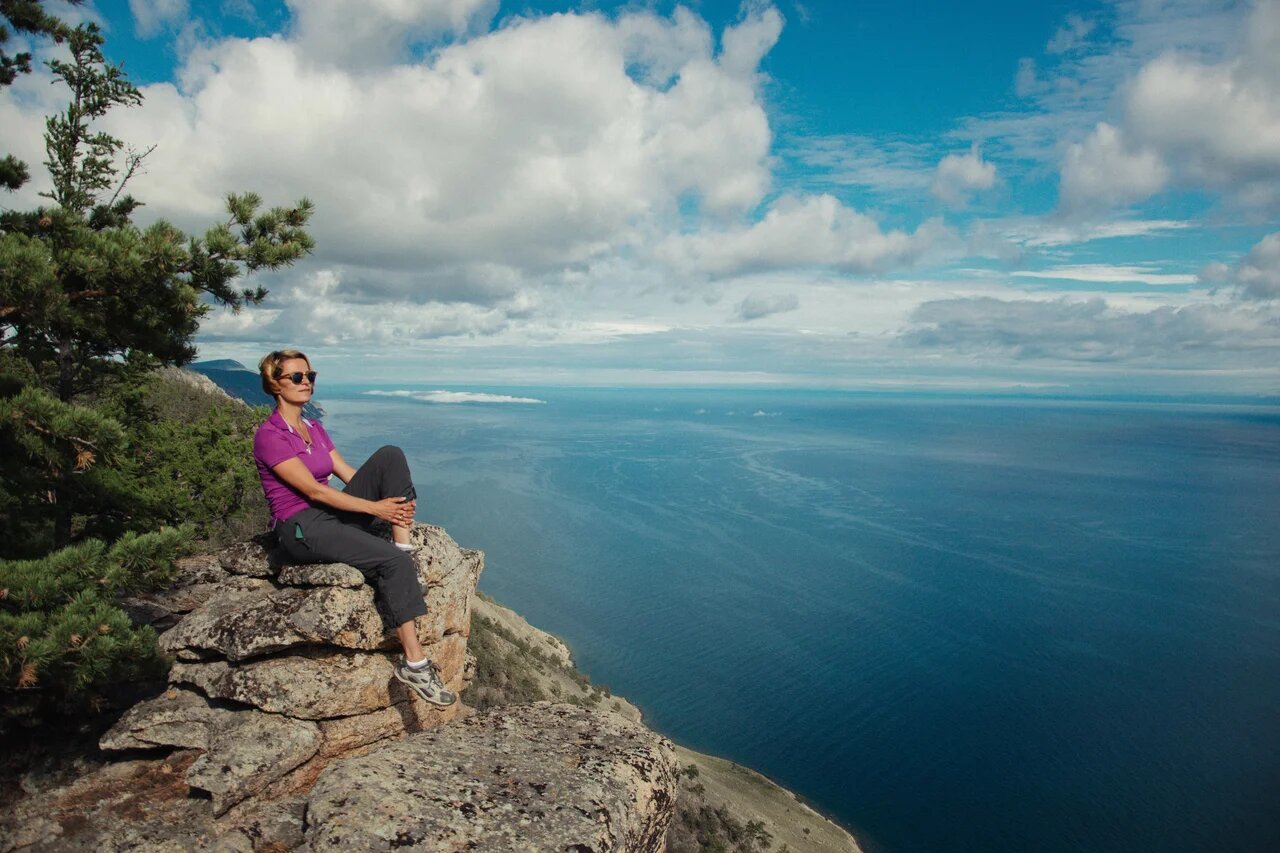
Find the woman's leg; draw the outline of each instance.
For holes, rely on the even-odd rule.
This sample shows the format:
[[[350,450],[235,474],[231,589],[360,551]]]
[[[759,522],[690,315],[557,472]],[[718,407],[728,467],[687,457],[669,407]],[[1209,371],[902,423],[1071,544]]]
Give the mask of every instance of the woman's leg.
[[[376,585],[379,597],[390,614],[405,653],[405,660],[394,667],[394,676],[427,702],[442,706],[452,705],[457,697],[445,688],[433,663],[428,660],[418,640],[414,618],[426,614],[427,610],[414,559],[408,553],[356,524],[347,523],[330,512],[314,508],[295,514],[280,525],[278,535],[286,553],[299,562],[343,562],[354,566]]]
[[[427,612],[415,562],[411,555],[360,526],[348,523],[332,513],[313,507],[296,514],[280,524],[278,531],[282,546],[291,558],[299,562],[343,562],[356,567],[374,584],[395,625],[400,626]]]
[[[401,449],[395,446],[388,445],[380,448],[357,470],[345,488],[346,492],[355,496],[374,501],[394,496],[416,500],[416,495],[406,459]],[[393,540],[401,544],[408,544],[410,540],[408,527],[392,526]],[[361,523],[369,523],[362,519]]]

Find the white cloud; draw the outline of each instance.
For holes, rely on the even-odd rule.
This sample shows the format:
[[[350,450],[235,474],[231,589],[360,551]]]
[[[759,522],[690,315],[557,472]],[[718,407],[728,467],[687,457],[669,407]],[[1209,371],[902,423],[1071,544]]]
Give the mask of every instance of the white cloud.
[[[1078,48],[1085,43],[1086,38],[1094,29],[1096,25],[1094,21],[1085,19],[1076,13],[1069,13],[1066,18],[1064,23],[1055,33],[1046,46],[1046,50],[1051,54],[1068,52]]]
[[[759,61],[778,36],[782,17],[771,7],[761,7],[721,35],[722,50],[704,20],[683,9],[668,18],[641,11],[611,17],[594,13],[511,19],[496,31],[467,34],[418,58],[369,72],[333,64],[311,35],[315,17],[339,7],[322,3],[304,14],[291,37],[207,41],[188,55],[177,84],[147,85],[143,107],[110,113],[104,129],[136,145],[158,145],[130,189],[147,203],[142,218],[163,217],[189,229],[202,229],[222,216],[222,196],[229,190],[255,189],[272,203],[287,203],[305,193],[316,202],[317,257],[306,263],[338,274],[337,296],[374,296],[417,303],[468,301],[487,307],[541,281],[562,282],[599,260],[643,253],[692,210],[699,219],[731,220],[748,215],[771,188],[771,129],[760,95]],[[482,5],[388,3],[373,4],[358,16],[380,32],[396,25],[400,12],[414,11],[420,21],[449,22]],[[42,158],[37,141],[47,104],[0,92],[5,128],[29,128],[34,162]],[[43,175],[11,201],[35,204]]]
[[[730,73],[743,76],[754,74],[760,62],[777,41],[782,31],[783,18],[776,8],[763,2],[744,3],[744,9],[751,11],[738,26],[727,28],[721,40],[720,65]]]
[[[946,156],[939,162],[934,175],[931,190],[934,196],[950,204],[960,204],[966,201],[972,193],[990,189],[996,184],[996,165],[984,160],[980,149],[976,144],[964,155],[950,154]]]
[[[970,355],[991,355],[1014,358],[1093,362],[1145,362],[1187,367],[1234,361],[1247,363],[1280,344],[1280,318],[1275,313],[1227,304],[1195,304],[1142,311],[1121,309],[1101,298],[1036,300],[981,297],[937,300],[923,303],[914,311],[912,327],[903,332],[899,340],[911,347]]]
[[[1196,283],[1199,279],[1195,274],[1176,274],[1160,273],[1150,265],[1138,266],[1133,265],[1078,264],[1074,265],[1060,265],[1037,271],[1025,270],[1013,272],[1014,277],[1035,278],[1105,283],[1110,282],[1134,282],[1152,285],[1184,285]]]
[[[286,0],[293,18],[292,39],[312,62],[359,68],[390,65],[403,59],[405,49],[412,43],[444,34],[461,35],[472,27],[487,23],[497,10],[498,0]]]
[[[1280,58],[1280,3],[1268,0],[1255,4],[1244,27],[1245,36],[1220,58],[1204,58],[1203,52],[1180,51],[1169,47],[1160,55],[1146,61],[1125,84],[1115,123],[1099,123],[1086,141],[1069,146],[1062,168],[1063,207],[1071,211],[1140,201],[1170,184],[1211,189],[1238,203],[1271,209],[1280,204]]]
[[[1186,230],[1195,224],[1186,220],[1144,219],[1121,219],[1092,222],[1077,222],[1033,219],[1005,223],[1003,231],[1007,238],[1027,247],[1053,247],[1085,243],[1098,240],[1162,234],[1166,232]]]
[[[730,276],[744,273],[799,267],[815,267],[862,273],[913,264],[925,253],[954,238],[954,234],[938,220],[928,220],[913,233],[897,230],[883,231],[873,218],[844,206],[830,194],[815,196],[785,196],[774,203],[760,221],[740,227],[670,237],[657,246],[657,256],[678,270],[715,276]]]
[[[769,295],[757,294],[752,294],[739,303],[736,310],[736,318],[743,321],[749,321],[796,310],[799,306],[798,297],[794,294]]]
[[[1254,75],[1247,61],[1222,65],[1205,64],[1176,56],[1166,56],[1145,67],[1131,86],[1126,105],[1126,132],[1141,144],[1160,150],[1191,181],[1247,195],[1261,193],[1260,200],[1280,200],[1280,79]],[[1280,52],[1280,38],[1268,50]]]
[[[188,10],[187,0],[129,0],[129,7],[134,17],[136,34],[143,39],[154,37],[165,28],[185,20]]]
[[[1168,169],[1159,153],[1149,148],[1132,149],[1126,142],[1120,130],[1105,122],[1100,122],[1085,142],[1069,145],[1062,168],[1060,188],[1062,206],[1068,211],[1077,212],[1099,206],[1121,205],[1147,198],[1164,187],[1169,177]]]
[[[341,275],[333,270],[323,270],[301,277],[292,277],[272,284],[270,296],[264,306],[235,313],[219,308],[201,320],[201,339],[211,341],[295,341],[299,347],[317,344],[417,342],[449,338],[470,338],[491,336],[503,332],[522,308],[518,299],[485,306],[466,303],[414,302],[386,298],[370,301],[357,301],[340,291]]]
[[[1015,79],[1015,94],[1019,97],[1025,98],[1036,92],[1040,87],[1035,59],[1028,57],[1019,58]]]
[[[1280,299],[1280,231],[1269,235],[1259,242],[1249,253],[1236,271],[1235,277],[1241,288],[1242,296],[1249,299],[1268,300]]]
[[[1125,95],[1143,68],[1163,56],[1173,55],[1212,65],[1230,65],[1245,51],[1242,31],[1260,30],[1254,22],[1245,22],[1250,6],[1224,0],[1116,0],[1088,19],[1070,20],[1051,41],[1053,48],[1070,48],[1020,60],[1013,75],[1014,91],[1023,101],[1014,109],[959,119],[952,138],[982,141],[986,155],[999,160],[1002,179],[1015,185],[1024,176],[1037,181],[1046,169],[1061,172],[1069,145],[1083,143],[1103,121],[1119,132],[1120,152],[1136,155],[1151,151],[1168,171],[1169,185],[1180,186],[1183,179],[1181,164],[1171,153],[1131,135],[1125,112]],[[1120,192],[1110,192],[1106,181],[1078,181],[1076,189],[1101,191],[1099,197],[1083,191],[1072,200],[1074,218],[1106,212],[1107,206],[1131,204],[1166,186],[1145,174],[1146,181],[1124,182]],[[1098,145],[1093,152],[1103,158],[1102,166],[1115,165],[1115,150]],[[1095,17],[1098,25],[1086,33],[1082,32]],[[1075,163],[1082,174],[1089,163]],[[1252,55],[1266,55],[1265,51],[1251,50]]]
[[[546,404],[545,400],[527,397],[504,395],[483,392],[438,390],[419,392],[403,390],[391,391],[369,390],[362,393],[367,395],[401,397],[428,403],[447,404],[479,403],[492,404]]]
[[[251,23],[258,23],[261,19],[251,0],[221,0],[219,7],[222,14],[228,17],[235,18]]]
[[[936,165],[936,153],[933,145],[909,140],[847,134],[788,140],[786,153],[808,168],[821,171],[823,181],[829,184],[862,188],[896,199],[913,194],[923,195],[930,185],[932,173]]]
[[[1061,165],[1064,208],[1083,214],[1136,203],[1162,189],[1194,184],[1266,197],[1271,98],[1279,77],[1265,26],[1237,45],[1190,5],[1121,1],[1100,29],[1073,19],[1051,41],[1054,53],[1021,63],[1018,87],[1026,113],[989,116],[942,137],[794,137],[775,150],[760,65],[783,27],[776,8],[752,3],[739,25],[721,34],[684,7],[665,17],[646,11],[506,17],[493,31],[495,0],[291,0],[293,27],[271,38],[202,40],[187,54],[178,84],[148,86],[143,108],[112,113],[107,128],[136,145],[160,144],[133,190],[148,203],[142,218],[160,215],[194,230],[220,218],[223,192],[254,188],[273,203],[313,195],[318,253],[295,269],[263,278],[273,293],[259,310],[214,313],[202,324],[201,343],[223,348],[286,343],[352,351],[360,347],[451,364],[467,388],[483,369],[568,382],[583,376],[632,377],[636,367],[683,381],[779,381],[809,373],[848,380],[852,363],[874,382],[882,365],[957,364],[973,353],[992,353],[1007,366],[1022,361],[1113,362],[1117,373],[1138,363],[1269,362],[1276,342],[1277,240],[1265,239],[1240,262],[1215,270],[1222,287],[1186,289],[1194,277],[1173,272],[1126,243],[1125,263],[1106,263],[1108,245],[1075,255],[1076,243],[1188,231],[1201,225],[1144,210],[1127,219],[1018,217],[963,222],[972,254],[982,237],[995,257],[1037,269],[1016,274],[1012,264],[905,276],[901,270],[956,258],[967,248],[942,220],[919,221],[911,212],[936,207],[929,194],[953,205],[1006,182],[1016,203]],[[33,166],[45,157],[38,140],[53,88],[37,74],[0,96],[0,125]],[[1168,113],[1196,109],[1213,85],[1225,92],[1214,125],[1252,116],[1253,139],[1232,139],[1232,127],[1202,128]],[[1082,285],[1113,282],[1178,287],[1119,287],[1102,302],[1081,300]],[[11,205],[34,199],[35,184]]]
[[[1201,279],[1210,284],[1227,284],[1233,286],[1237,297],[1247,301],[1261,301],[1280,300],[1280,231],[1263,237],[1239,263],[1233,266],[1217,262],[1208,264],[1201,273]]]

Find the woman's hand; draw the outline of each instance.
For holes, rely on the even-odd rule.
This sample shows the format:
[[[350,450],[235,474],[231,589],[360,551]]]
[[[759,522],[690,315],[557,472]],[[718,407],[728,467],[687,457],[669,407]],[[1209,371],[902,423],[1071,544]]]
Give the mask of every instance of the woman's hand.
[[[417,501],[412,501],[402,497],[390,497],[375,502],[373,515],[395,526],[408,527],[412,526]]]

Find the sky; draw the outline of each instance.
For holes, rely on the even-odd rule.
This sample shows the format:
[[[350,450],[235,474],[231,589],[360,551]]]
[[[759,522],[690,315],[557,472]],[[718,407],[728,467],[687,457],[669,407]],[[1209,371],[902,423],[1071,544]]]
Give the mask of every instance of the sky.
[[[94,20],[107,32],[106,51],[143,91],[143,105],[109,114],[102,127],[140,150],[155,145],[129,190],[144,202],[138,222],[162,218],[198,234],[223,217],[226,192],[255,190],[271,205],[313,199],[316,252],[288,270],[255,277],[271,293],[260,307],[209,313],[198,336],[201,357],[255,362],[263,351],[291,345],[307,351],[323,377],[353,382],[514,386],[550,385],[765,386],[996,393],[1277,397],[1280,382],[1280,0],[1252,3],[1135,0],[1083,3],[789,0],[734,2],[499,2],[495,0],[91,0],[79,8],[51,3],[67,20]],[[0,93],[0,149],[40,164],[44,115],[62,107],[62,93],[42,68]],[[30,208],[47,178],[37,178],[0,204]]]

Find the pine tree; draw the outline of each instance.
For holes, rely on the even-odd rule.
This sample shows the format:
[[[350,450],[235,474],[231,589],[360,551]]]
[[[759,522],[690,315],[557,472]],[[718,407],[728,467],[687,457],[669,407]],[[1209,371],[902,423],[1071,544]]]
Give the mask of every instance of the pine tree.
[[[182,364],[194,357],[193,337],[200,319],[216,303],[237,309],[265,298],[263,289],[236,287],[245,272],[288,265],[312,249],[305,227],[313,208],[308,200],[263,211],[255,193],[227,195],[227,217],[200,236],[189,236],[163,220],[141,229],[131,219],[141,203],[123,191],[146,156],[93,126],[109,109],[140,104],[142,94],[102,55],[103,35],[92,23],[71,29],[45,14],[37,0],[0,0],[0,14],[17,30],[48,35],[65,44],[70,59],[47,63],[70,93],[67,109],[47,119],[45,135],[50,203],[33,211],[0,213],[0,703],[6,715],[31,715],[40,708],[94,701],[104,686],[153,671],[160,661],[151,628],[134,628],[114,603],[116,595],[163,584],[192,528],[150,528],[176,493],[148,478],[177,468],[146,459],[138,440],[150,434],[173,445],[182,436],[166,435],[139,407],[135,392],[158,365]],[[0,54],[0,84],[30,68],[30,56]],[[20,186],[25,176],[6,159],[5,186]]]

